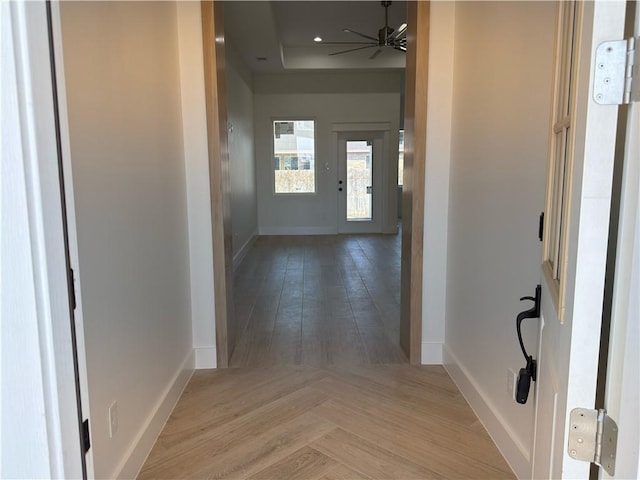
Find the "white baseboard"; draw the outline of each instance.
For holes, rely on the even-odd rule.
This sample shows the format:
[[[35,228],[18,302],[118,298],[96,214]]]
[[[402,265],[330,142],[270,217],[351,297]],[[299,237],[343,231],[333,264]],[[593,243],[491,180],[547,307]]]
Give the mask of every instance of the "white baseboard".
[[[443,365],[443,344],[440,342],[422,342],[421,360],[421,364],[426,365]]]
[[[249,250],[255,242],[258,236],[257,229],[233,257],[233,270],[235,271],[245,257]]]
[[[183,362],[181,366],[161,396],[156,405],[152,410],[146,422],[129,449],[123,460],[115,471],[117,475],[113,478],[126,479],[131,479],[136,477],[143,465],[177,402],[194,372],[195,360],[194,352],[192,349]]]
[[[321,235],[337,234],[337,227],[260,227],[259,232],[260,235]]]
[[[195,369],[206,369],[217,368],[217,351],[215,346],[210,347],[194,347],[195,357]]]
[[[486,396],[470,374],[459,361],[448,345],[444,345],[444,366],[447,371],[489,434],[507,462],[519,479],[529,478],[531,469],[530,454],[514,434],[500,413]]]

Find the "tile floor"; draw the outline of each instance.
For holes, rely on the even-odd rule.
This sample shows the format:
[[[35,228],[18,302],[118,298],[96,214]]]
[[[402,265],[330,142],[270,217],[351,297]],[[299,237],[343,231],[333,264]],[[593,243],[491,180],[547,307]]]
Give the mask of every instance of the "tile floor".
[[[258,238],[235,273],[234,284],[235,308],[239,326],[238,335],[230,366],[245,367],[280,365],[337,365],[406,363],[407,359],[399,347],[400,272],[401,239],[399,235],[266,236]]]

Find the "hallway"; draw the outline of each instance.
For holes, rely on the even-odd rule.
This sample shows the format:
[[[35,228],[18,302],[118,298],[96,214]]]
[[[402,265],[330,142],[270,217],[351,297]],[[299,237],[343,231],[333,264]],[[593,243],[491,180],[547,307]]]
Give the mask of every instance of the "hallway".
[[[301,366],[196,371],[163,430],[139,475],[138,480],[155,479],[208,478],[284,480],[291,479],[357,480],[361,479],[396,480],[447,478],[500,479],[515,478],[490,438],[441,366],[412,366],[405,364],[321,368]]]
[[[400,274],[401,235],[387,235],[266,236],[258,238],[235,273],[234,286],[236,317],[239,326],[235,349],[229,365],[236,367],[263,367],[277,365],[340,365],[405,363],[407,359],[399,346]]]
[[[316,236],[259,237],[235,273],[236,313],[243,327],[229,369],[196,371],[171,415],[137,479],[209,478],[282,480],[287,479],[313,480],[499,478],[515,478],[507,464],[442,366],[410,366],[398,345],[399,311],[400,235],[336,235]]]

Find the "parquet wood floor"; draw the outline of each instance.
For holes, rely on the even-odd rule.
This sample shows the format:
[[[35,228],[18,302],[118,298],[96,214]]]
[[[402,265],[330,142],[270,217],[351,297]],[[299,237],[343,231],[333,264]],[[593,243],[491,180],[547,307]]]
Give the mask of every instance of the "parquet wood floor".
[[[510,479],[515,478],[491,440],[442,367],[400,365],[306,366],[277,366],[266,368],[237,368],[197,371],[189,383],[139,475],[137,479],[265,479],[337,480],[482,479]]]
[[[319,236],[267,236],[258,238],[234,274],[234,295],[238,334],[230,365],[240,367],[261,367],[277,365],[333,365],[406,363],[407,359],[399,346],[401,235],[323,235]]]
[[[399,345],[399,310],[400,236],[357,235],[308,237],[262,237],[256,242],[235,274],[235,306],[241,329],[231,363],[235,369],[196,371],[137,478],[142,479],[229,479],[374,480],[515,478],[481,425],[442,367],[408,365]]]

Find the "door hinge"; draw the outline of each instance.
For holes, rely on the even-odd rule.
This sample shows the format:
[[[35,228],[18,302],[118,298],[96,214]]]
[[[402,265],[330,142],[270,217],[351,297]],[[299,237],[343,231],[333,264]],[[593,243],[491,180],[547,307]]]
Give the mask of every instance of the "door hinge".
[[[539,217],[538,234],[539,241],[543,241],[544,227],[544,212],[541,212]]]
[[[620,105],[640,101],[640,75],[638,71],[640,67],[640,37],[623,40],[603,42],[597,47],[595,59],[594,90],[594,99],[598,104],[607,105]]]
[[[576,408],[571,411],[568,447],[568,452],[571,457],[576,460],[591,462],[603,468],[612,477],[615,473],[615,467],[618,429],[615,421],[609,417],[604,409],[597,410],[593,409]]]
[[[91,447],[90,433],[89,424],[89,420],[87,419],[83,421],[82,426],[82,439],[83,453],[87,453]]]

